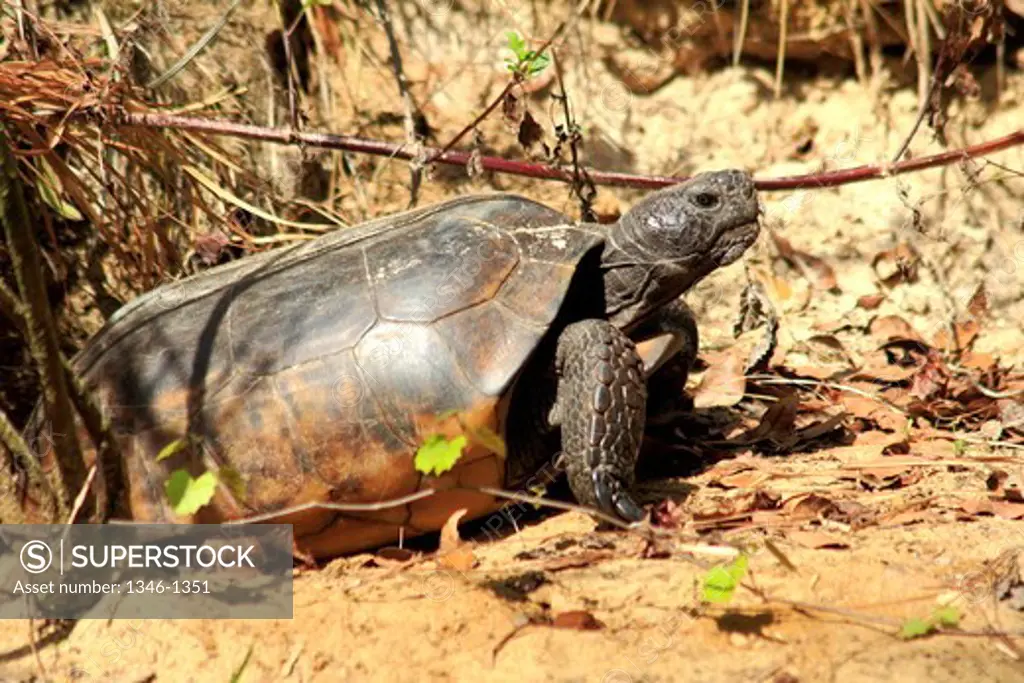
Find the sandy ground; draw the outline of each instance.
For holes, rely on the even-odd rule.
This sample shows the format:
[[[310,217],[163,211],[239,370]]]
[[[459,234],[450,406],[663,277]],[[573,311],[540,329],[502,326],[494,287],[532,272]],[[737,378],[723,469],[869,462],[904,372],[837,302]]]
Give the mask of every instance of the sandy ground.
[[[1024,544],[1024,522],[949,503],[984,498],[994,468],[1020,479],[1024,464],[1019,448],[973,443],[952,463],[918,467],[895,487],[866,487],[856,478],[835,474],[857,464],[858,450],[828,444],[778,458],[754,447],[740,456],[762,475],[748,483],[722,484],[730,463],[694,463],[688,477],[641,483],[653,502],[668,483],[698,492],[681,498],[685,520],[678,537],[651,547],[635,534],[601,530],[579,513],[552,514],[498,540],[472,540],[477,566],[462,572],[446,569],[428,554],[405,563],[366,555],[335,560],[319,570],[296,572],[294,620],[81,622],[68,639],[40,648],[38,664],[29,648],[28,623],[0,622],[0,680],[40,680],[40,666],[55,680],[184,681],[484,680],[489,681],[906,681],[1024,681],[1024,615],[1016,566]],[[870,356],[876,345],[863,330],[875,316],[898,315],[928,338],[963,309],[980,283],[986,284],[989,314],[973,350],[996,354],[1005,368],[1023,362],[1021,320],[1024,309],[1024,151],[1016,149],[983,161],[831,190],[765,193],[766,226],[833,268],[837,287],[824,289],[783,261],[767,232],[744,261],[715,274],[687,297],[701,319],[705,358],[728,347],[745,274],[775,284],[772,295],[780,316],[779,343],[791,365],[809,338],[831,330],[855,359]],[[846,77],[788,77],[782,98],[772,98],[770,69],[748,66],[675,80],[651,95],[629,95],[600,60],[623,42],[620,28],[587,18],[570,30],[561,58],[567,92],[584,135],[587,162],[608,169],[680,174],[735,165],[771,177],[885,161],[893,155],[917,116],[917,95],[895,59],[889,73],[865,84]],[[413,93],[442,143],[473,118],[506,83],[500,48],[511,17],[496,12],[471,20],[459,12],[440,12],[433,25],[400,30]],[[400,109],[385,63],[386,41],[365,22],[362,34],[345,34],[343,63],[313,74],[331,85],[329,96],[309,96],[313,126],[402,140]],[[948,132],[950,148],[1007,135],[1024,121],[1024,73],[1012,72],[998,93],[993,69],[980,70],[981,98],[954,103]],[[745,518],[742,524],[692,524],[704,509],[727,509],[753,490],[787,498],[811,493],[860,505],[874,516],[869,524],[819,514]],[[402,162],[351,158],[359,179],[336,183],[338,204],[352,221],[400,208],[407,200],[408,171]],[[761,593],[741,589],[727,607],[701,604],[699,584],[714,558],[685,551],[690,543],[737,545],[751,554],[749,579]],[[572,213],[576,205],[560,185],[443,170],[425,182],[422,200],[496,189],[519,191]],[[262,8],[236,14],[219,44],[202,62],[216,75],[225,55],[252,43],[252,27],[273,28]],[[920,256],[917,280],[882,288],[871,262],[900,243],[910,243]],[[958,632],[907,641],[896,636],[903,621],[951,604],[962,614]],[[257,121],[282,116],[281,98],[268,112],[265,64],[238,63],[237,79],[252,84],[244,102]],[[297,152],[262,149],[252,154],[253,165],[287,191],[303,185],[293,172]],[[202,32],[215,12],[205,7],[169,18],[182,46]],[[497,116],[482,126],[488,150],[519,155],[513,129]],[[562,116],[548,89],[529,99],[530,111],[548,132]],[[600,189],[602,211],[625,210],[638,192]],[[561,17],[520,16],[525,32],[543,37]],[[924,128],[909,148],[916,157],[943,149]],[[341,166],[337,154],[309,157],[326,173]],[[859,297],[885,294],[875,311],[858,306]]]

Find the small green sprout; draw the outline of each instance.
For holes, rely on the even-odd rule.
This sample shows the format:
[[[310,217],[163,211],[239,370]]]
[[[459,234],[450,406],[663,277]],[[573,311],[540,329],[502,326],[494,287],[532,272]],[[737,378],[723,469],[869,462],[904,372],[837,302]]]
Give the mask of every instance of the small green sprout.
[[[937,609],[927,618],[911,618],[903,622],[899,635],[903,639],[908,640],[924,636],[937,631],[942,627],[955,627],[959,625],[961,615],[955,606],[946,606]]]
[[[189,515],[193,514],[211,501],[216,490],[218,479],[216,473],[208,471],[194,479],[186,469],[180,469],[173,471],[165,483],[165,491],[174,512],[178,515]]]
[[[736,589],[745,575],[747,571],[749,561],[746,555],[741,554],[729,564],[713,567],[705,575],[703,585],[703,598],[705,602],[722,604],[730,602]]]
[[[461,456],[463,448],[468,444],[466,436],[460,435],[450,439],[438,434],[434,434],[427,437],[417,451],[414,460],[415,468],[421,473],[439,475],[452,469]]]
[[[542,72],[550,63],[550,56],[528,49],[525,39],[514,31],[507,32],[508,48],[514,55],[514,59],[508,58],[506,62],[509,71],[524,78],[530,78]]]

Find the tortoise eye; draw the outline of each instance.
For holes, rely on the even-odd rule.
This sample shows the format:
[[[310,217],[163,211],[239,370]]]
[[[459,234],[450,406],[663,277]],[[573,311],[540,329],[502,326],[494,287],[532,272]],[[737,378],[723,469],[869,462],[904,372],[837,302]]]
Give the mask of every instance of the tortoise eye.
[[[719,201],[718,196],[712,193],[702,192],[695,195],[694,200],[697,206],[707,209],[708,208],[712,208],[718,205]]]

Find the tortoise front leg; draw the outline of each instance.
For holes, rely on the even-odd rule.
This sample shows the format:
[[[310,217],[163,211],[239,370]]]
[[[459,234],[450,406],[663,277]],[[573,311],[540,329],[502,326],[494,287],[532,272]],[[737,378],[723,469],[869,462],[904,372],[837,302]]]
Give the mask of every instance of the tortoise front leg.
[[[638,351],[643,361],[648,390],[647,424],[660,424],[672,422],[682,412],[687,412],[693,407],[685,395],[685,388],[689,374],[696,360],[699,346],[699,335],[696,320],[690,308],[679,298],[658,310],[629,334],[637,344]]]
[[[637,342],[638,352],[644,362],[645,378],[650,379],[664,364],[673,359],[689,373],[697,357],[699,345],[699,335],[696,320],[692,311],[682,299],[677,299],[660,309],[631,332],[630,337]]]
[[[566,469],[569,485],[578,501],[631,521],[642,519],[645,514],[630,495],[645,422],[646,388],[643,376],[643,364],[632,341],[620,330],[606,320],[585,320],[568,325],[559,335],[556,352],[557,396],[551,416],[551,424],[561,426],[562,452],[561,463]]]

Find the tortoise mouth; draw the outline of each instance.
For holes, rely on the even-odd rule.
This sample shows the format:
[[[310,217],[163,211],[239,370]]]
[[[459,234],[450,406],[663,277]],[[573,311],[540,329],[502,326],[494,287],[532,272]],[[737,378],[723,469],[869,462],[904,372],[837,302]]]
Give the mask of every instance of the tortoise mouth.
[[[718,266],[726,266],[738,260],[743,254],[757,239],[760,229],[760,225],[756,218],[754,220],[727,229],[720,237],[718,243],[718,255],[717,262]]]

